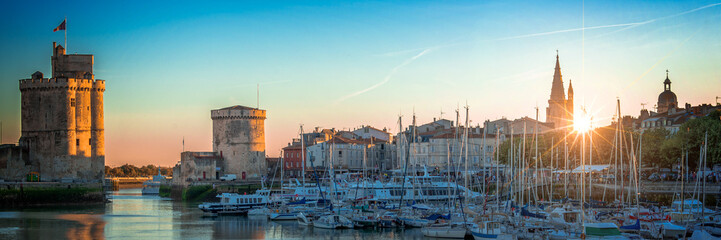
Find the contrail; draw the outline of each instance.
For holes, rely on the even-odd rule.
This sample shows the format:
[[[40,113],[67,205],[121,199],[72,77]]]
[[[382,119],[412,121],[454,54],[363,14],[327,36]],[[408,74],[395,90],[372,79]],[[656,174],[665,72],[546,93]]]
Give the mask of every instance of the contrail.
[[[389,74],[384,78],[384,80],[371,86],[367,88],[353,93],[342,97],[336,100],[335,104],[337,104],[348,99],[359,95],[372,90],[389,82],[392,76],[401,68],[409,64],[432,50],[429,48],[422,51],[418,54],[406,60],[402,63],[393,68]]]
[[[621,29],[613,32],[613,33],[626,30],[632,28],[662,20],[676,17],[684,15],[708,8],[717,6],[721,4],[721,3],[712,3],[704,6],[689,10],[679,13],[667,16],[652,19],[640,22],[627,23],[607,25],[588,27],[577,28],[561,30],[552,31],[539,33],[528,34],[516,36],[507,37],[495,39],[496,40],[505,40],[525,38],[541,36],[577,31],[599,29],[606,28],[625,27]]]
[[[649,21],[643,22],[628,23],[608,25],[588,27],[582,28],[575,28],[571,29],[559,30],[547,32],[537,33],[522,35],[507,37],[495,39],[496,40],[505,40],[525,38],[541,36],[556,34],[561,33],[572,32],[584,30],[588,30],[605,28],[622,27],[632,26],[649,23],[648,22]]]

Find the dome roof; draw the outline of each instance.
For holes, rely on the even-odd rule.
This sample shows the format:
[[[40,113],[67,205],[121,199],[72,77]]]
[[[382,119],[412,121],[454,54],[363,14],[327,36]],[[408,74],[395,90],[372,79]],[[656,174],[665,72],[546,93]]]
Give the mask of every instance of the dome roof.
[[[676,103],[677,101],[677,99],[676,94],[669,90],[666,90],[659,95],[658,100],[658,104],[667,106],[667,104],[672,103]]]

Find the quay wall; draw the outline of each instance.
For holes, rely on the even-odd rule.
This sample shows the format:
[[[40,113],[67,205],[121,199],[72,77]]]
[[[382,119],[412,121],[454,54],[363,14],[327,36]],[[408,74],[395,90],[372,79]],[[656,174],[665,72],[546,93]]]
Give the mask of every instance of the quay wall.
[[[102,184],[96,183],[75,183],[43,182],[26,182],[22,183],[0,183],[0,208],[24,206],[39,206],[62,205],[75,205],[102,204],[106,202],[105,194]]]

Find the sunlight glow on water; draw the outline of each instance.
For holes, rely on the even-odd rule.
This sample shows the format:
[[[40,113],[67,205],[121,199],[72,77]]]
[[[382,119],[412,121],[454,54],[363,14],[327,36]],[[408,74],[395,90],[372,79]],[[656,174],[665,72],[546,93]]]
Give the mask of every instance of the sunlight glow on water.
[[[380,229],[376,230],[368,229],[329,230],[298,225],[296,221],[283,221],[279,222],[269,221],[264,217],[229,216],[213,217],[205,217],[195,204],[178,202],[156,196],[142,196],[139,189],[123,189],[109,196],[112,202],[105,205],[64,207],[45,207],[0,211],[0,239],[265,239],[362,239],[366,238],[377,239],[422,239],[422,233],[417,229]]]

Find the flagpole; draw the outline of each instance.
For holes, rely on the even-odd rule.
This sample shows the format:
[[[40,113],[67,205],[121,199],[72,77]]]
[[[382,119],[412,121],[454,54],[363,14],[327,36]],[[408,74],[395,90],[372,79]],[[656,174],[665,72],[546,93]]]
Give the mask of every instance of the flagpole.
[[[70,54],[69,53],[69,52],[67,44],[67,18],[65,15],[65,21],[64,19],[65,27],[64,31],[65,37],[65,47],[66,53]]]

